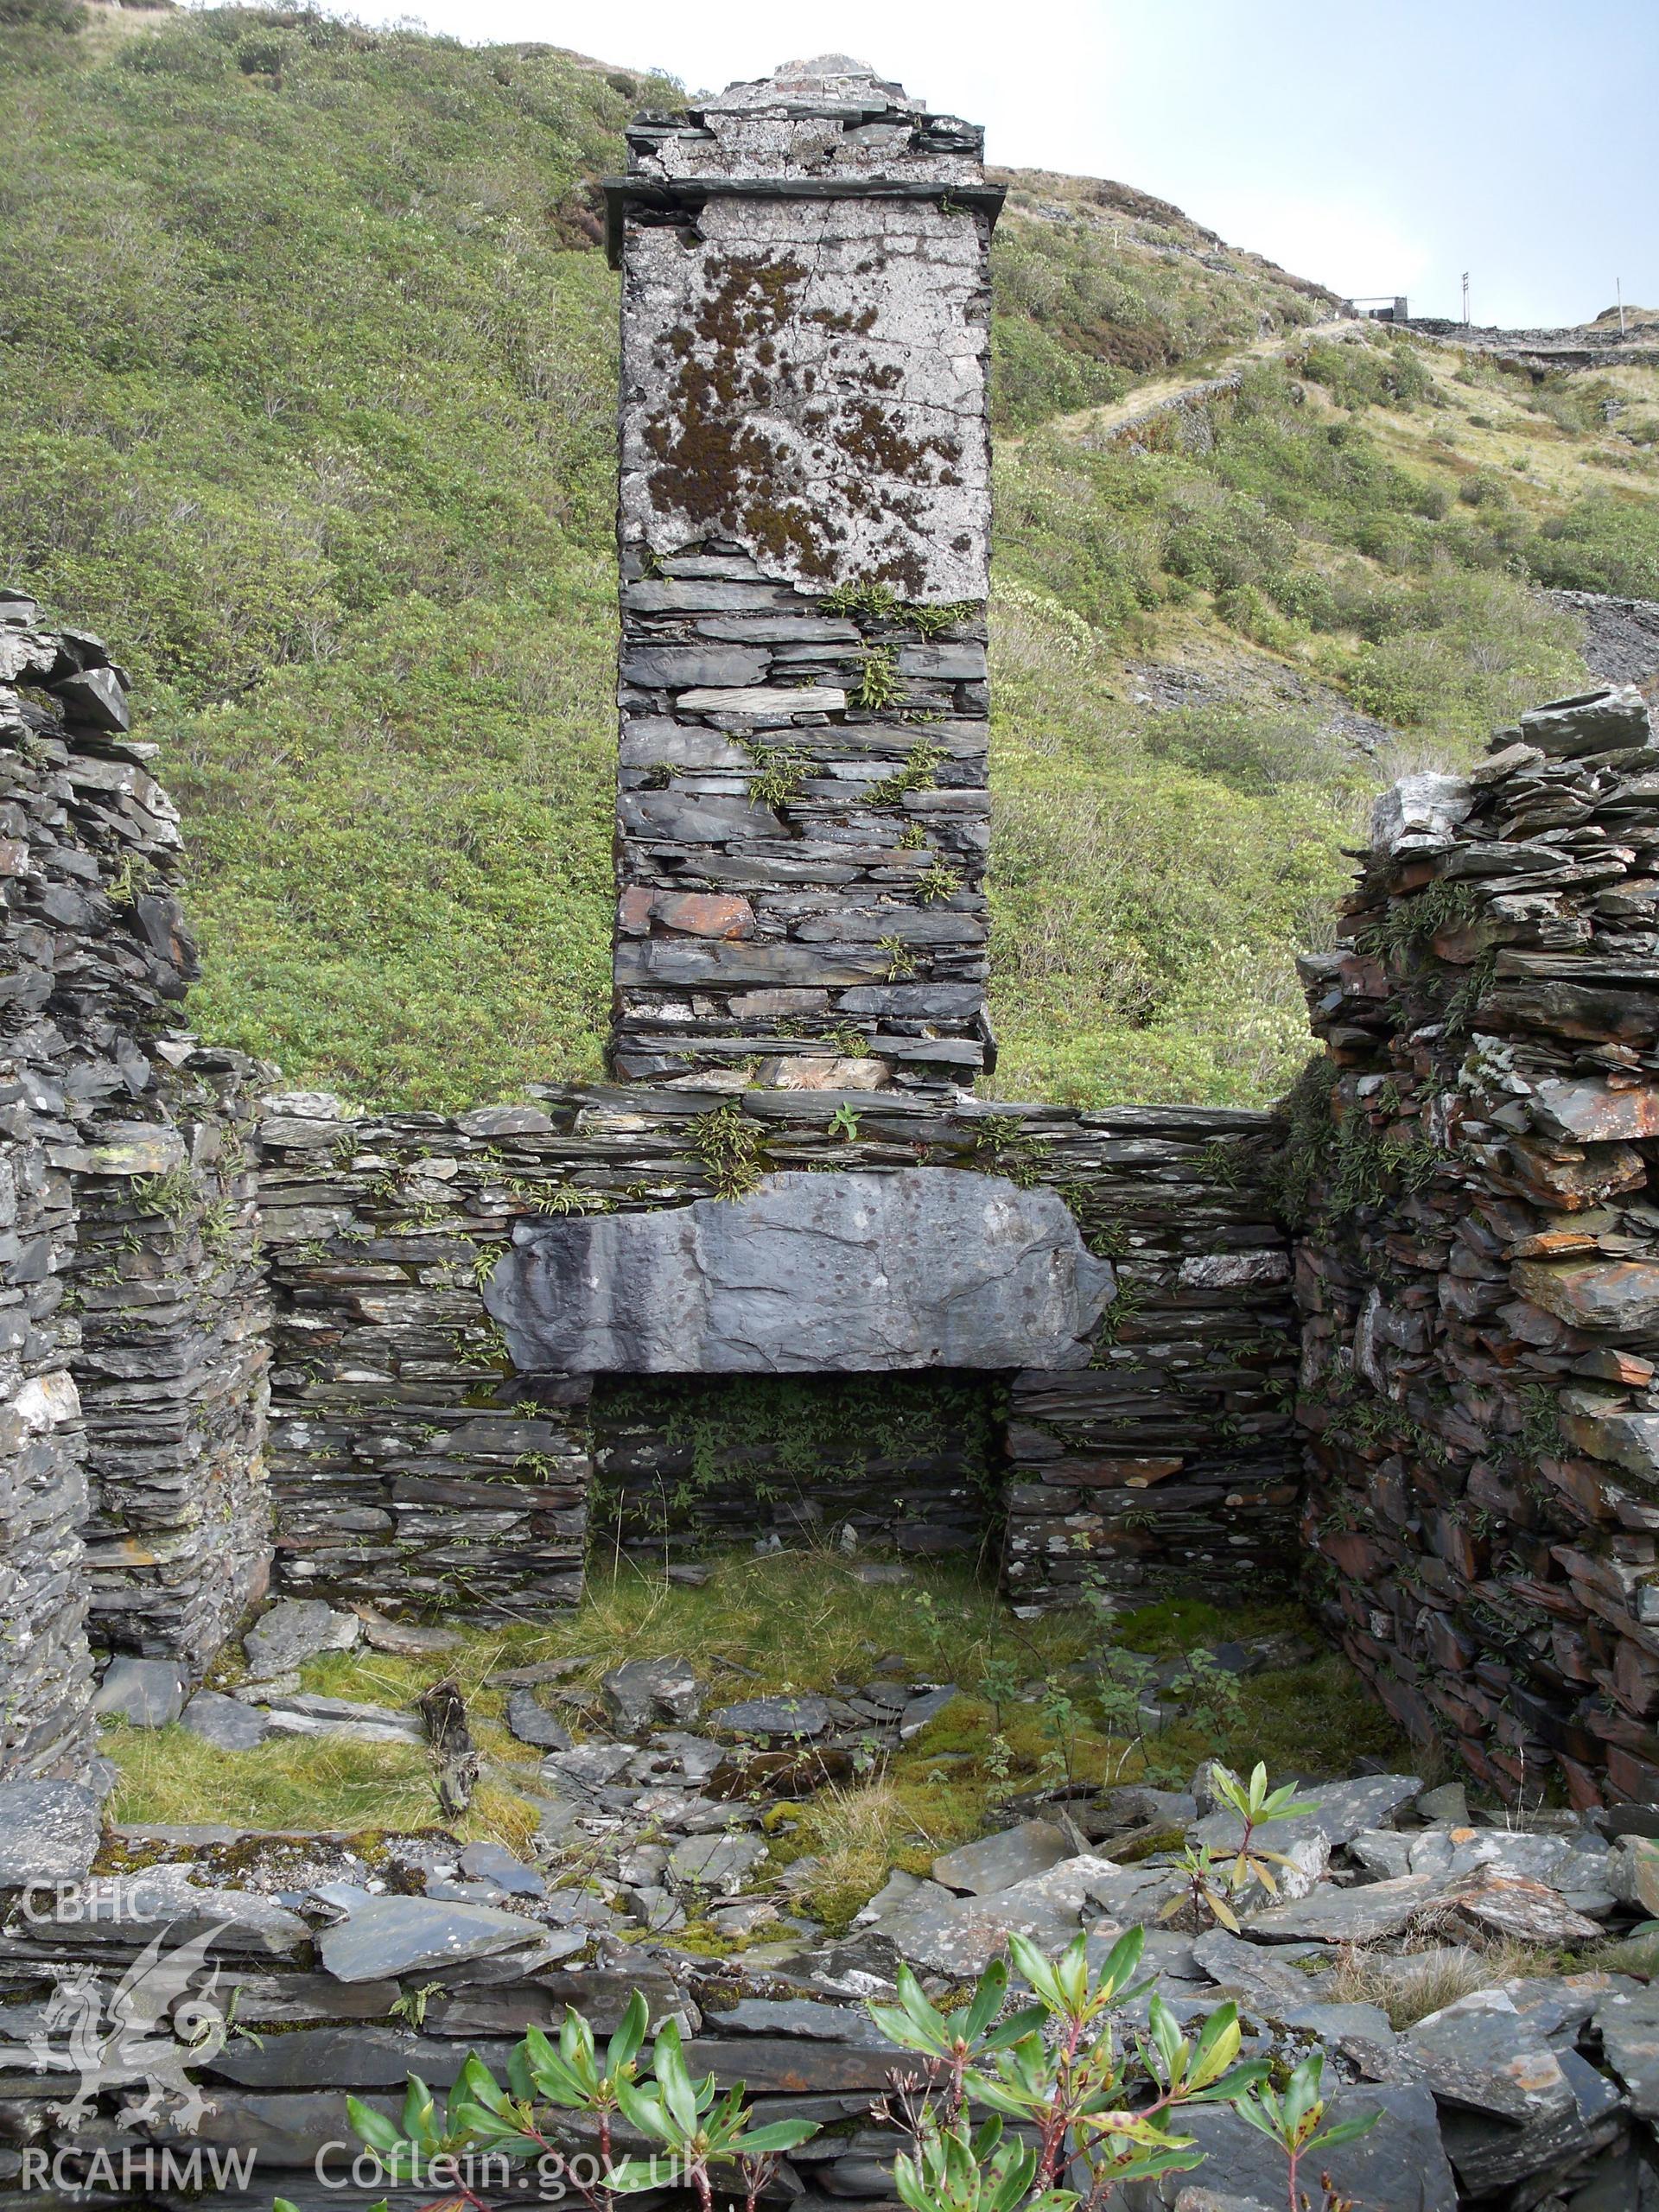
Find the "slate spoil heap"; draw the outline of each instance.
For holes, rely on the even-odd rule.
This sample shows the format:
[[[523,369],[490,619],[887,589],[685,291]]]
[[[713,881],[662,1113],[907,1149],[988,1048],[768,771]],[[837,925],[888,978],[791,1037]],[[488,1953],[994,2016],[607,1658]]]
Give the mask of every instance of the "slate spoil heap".
[[[254,1064],[158,1028],[195,969],[194,948],[172,888],[180,846],[176,811],[147,771],[155,747],[130,741],[125,680],[95,637],[41,631],[33,601],[0,593],[0,1618],[7,1694],[0,1726],[0,1772],[82,1774],[87,1753],[88,1599],[100,1638],[200,1667],[257,1589],[265,1556],[257,1462],[264,1419],[263,1289],[254,1260],[252,1179],[240,1147],[251,1122]]]
[[[1641,694],[1624,687],[1547,705],[1500,732],[1471,777],[1412,776],[1379,801],[1360,886],[1345,903],[1344,949],[1302,963],[1325,1057],[1304,1078],[1293,1119],[1293,1171],[1306,1183],[1296,1285],[1305,1316],[1301,1414],[1313,1444],[1305,1530],[1328,1566],[1324,1611],[1354,1661],[1416,1739],[1442,1738],[1475,1776],[1514,1798],[1559,1771],[1579,1806],[1614,1799],[1659,1806],[1659,1209],[1652,1185],[1659,1118],[1659,754]]]

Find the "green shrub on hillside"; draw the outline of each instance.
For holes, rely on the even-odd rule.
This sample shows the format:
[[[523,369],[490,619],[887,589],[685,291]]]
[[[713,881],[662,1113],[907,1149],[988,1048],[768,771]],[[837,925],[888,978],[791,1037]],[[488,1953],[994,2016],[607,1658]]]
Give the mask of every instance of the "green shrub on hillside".
[[[997,229],[993,256],[995,394],[994,419],[999,426],[1019,429],[1119,396],[1134,379],[1177,366],[1203,364],[1258,339],[1264,327],[1298,328],[1319,313],[1320,300],[1266,264],[1235,264],[1211,237],[1175,219],[1165,224],[1127,214],[1109,185],[1040,176],[1016,180],[1016,190]]]
[[[1584,680],[1575,626],[1507,574],[1459,571],[1446,565],[1396,601],[1395,618],[1386,632],[1362,645],[1350,679],[1353,697],[1365,710],[1398,727],[1429,728],[1474,742],[1535,703]]]
[[[1364,785],[1337,757],[1319,781],[1313,732],[1300,734],[1303,777],[1276,777],[1281,715],[1239,709],[1206,715],[1136,717],[1100,693],[1101,649],[1038,593],[998,587],[992,632],[998,676],[994,734],[993,1007],[1003,1050],[995,1084],[1001,1096],[1047,1096],[1090,1105],[1147,1096],[1255,1101],[1273,1096],[1306,1057],[1306,1025],[1293,956],[1328,927],[1330,904],[1347,876],[1340,852],[1364,805]]]
[[[86,10],[75,0],[0,0],[0,29],[26,29],[70,35],[84,29],[87,19]]]
[[[1006,461],[999,478],[998,548],[1006,569],[1032,579],[1107,636],[1125,636],[1142,611],[1200,588],[1241,638],[1293,658],[1306,647],[1323,674],[1340,679],[1364,709],[1403,728],[1423,728],[1464,745],[1554,688],[1583,679],[1573,625],[1538,602],[1515,574],[1524,561],[1548,579],[1634,591],[1596,578],[1640,576],[1646,544],[1659,556],[1659,508],[1633,501],[1587,500],[1541,537],[1497,480],[1472,479],[1478,497],[1452,507],[1444,489],[1393,461],[1362,424],[1316,416],[1297,402],[1294,380],[1282,367],[1250,371],[1231,411],[1217,415],[1212,450],[1204,454],[1084,453],[1058,439],[1033,438]]]
[[[1596,491],[1580,499],[1565,514],[1545,523],[1529,550],[1529,567],[1541,583],[1560,588],[1587,590],[1636,598],[1659,599],[1659,504]]]
[[[631,98],[551,51],[480,53],[408,32],[371,32],[317,16],[225,10],[174,17],[111,47],[70,42],[31,76],[0,82],[10,168],[0,188],[0,392],[9,461],[0,481],[0,574],[26,581],[58,615],[105,632],[133,671],[146,727],[184,810],[206,973],[191,1009],[204,1028],[359,1094],[439,1107],[597,1067],[610,927],[614,281],[591,245],[585,177],[615,164]]]
[[[1302,374],[1322,385],[1338,404],[1354,410],[1374,404],[1391,408],[1409,407],[1432,396],[1434,388],[1432,378],[1412,346],[1379,339],[1310,345],[1299,364]]]
[[[1570,435],[1600,430],[1625,396],[1606,378],[1567,377],[1558,372],[1518,395],[1522,406],[1543,417]]]
[[[1104,635],[1119,632],[1165,595],[1161,569],[1162,534],[1159,511],[1161,486],[1173,465],[1157,456],[1139,464],[1118,452],[1087,453],[1068,446],[1050,434],[1037,433],[1021,447],[998,454],[995,467],[995,555],[1003,572],[1035,583]]]
[[[1080,354],[1034,321],[1020,315],[996,314],[992,321],[992,357],[997,423],[1016,430],[1035,426],[1055,416],[1103,404],[1121,397],[1128,384],[1124,374],[1109,365]]]
[[[1162,713],[1147,719],[1141,734],[1151,755],[1213,778],[1240,792],[1255,797],[1298,785],[1338,785],[1354,773],[1354,762],[1341,740],[1310,710],[1256,707],[1236,702]]]

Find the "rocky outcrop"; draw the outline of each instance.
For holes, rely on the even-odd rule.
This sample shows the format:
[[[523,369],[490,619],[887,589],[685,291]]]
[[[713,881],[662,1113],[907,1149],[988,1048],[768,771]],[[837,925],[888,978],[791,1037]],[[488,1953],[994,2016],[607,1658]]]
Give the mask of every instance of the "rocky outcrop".
[[[1659,1312],[1659,1217],[1651,1200],[1659,1103],[1659,751],[1642,696],[1629,688],[1550,703],[1500,733],[1470,778],[1410,777],[1377,806],[1371,851],[1344,911],[1343,949],[1303,963],[1325,1058],[1308,1072],[1293,1110],[1290,1183],[1305,1222],[1295,1278],[1305,1317],[1301,1409],[1313,1450],[1305,1529],[1323,1561],[1324,1608],[1351,1655],[1414,1736],[1440,1738],[1482,1781],[1518,1796],[1559,1772],[1576,1802],[1659,1798],[1659,1424],[1654,1318]]]

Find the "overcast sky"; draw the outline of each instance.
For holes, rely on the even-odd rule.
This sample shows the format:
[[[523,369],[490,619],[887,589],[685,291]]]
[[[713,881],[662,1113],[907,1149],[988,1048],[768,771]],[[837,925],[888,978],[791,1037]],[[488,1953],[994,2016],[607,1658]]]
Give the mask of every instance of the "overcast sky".
[[[1350,296],[1406,293],[1415,313],[1457,314],[1462,270],[1469,270],[1473,319],[1512,326],[1586,321],[1613,303],[1618,279],[1626,300],[1659,308],[1659,10],[1649,0],[638,0],[609,10],[561,0],[355,0],[349,11],[372,22],[409,18],[474,43],[542,39],[633,68],[661,67],[694,91],[768,73],[778,61],[830,51],[852,52],[943,109],[985,123],[991,161],[1116,178],[1175,201],[1196,219]]]

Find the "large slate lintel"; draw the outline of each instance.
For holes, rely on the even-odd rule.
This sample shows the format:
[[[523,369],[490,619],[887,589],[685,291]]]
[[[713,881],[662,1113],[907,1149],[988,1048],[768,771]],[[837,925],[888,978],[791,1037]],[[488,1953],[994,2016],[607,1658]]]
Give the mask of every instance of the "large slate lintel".
[[[1087,1251],[1066,1205],[1052,1191],[1020,1188],[1005,1177],[946,1168],[912,1168],[891,1173],[775,1174],[746,1197],[656,1211],[521,1224],[486,1289],[486,1304],[504,1328],[515,1363],[530,1373],[834,1373],[939,1368],[995,1370],[1080,1368],[1089,1362],[1092,1329],[1116,1287],[1113,1268]]]

